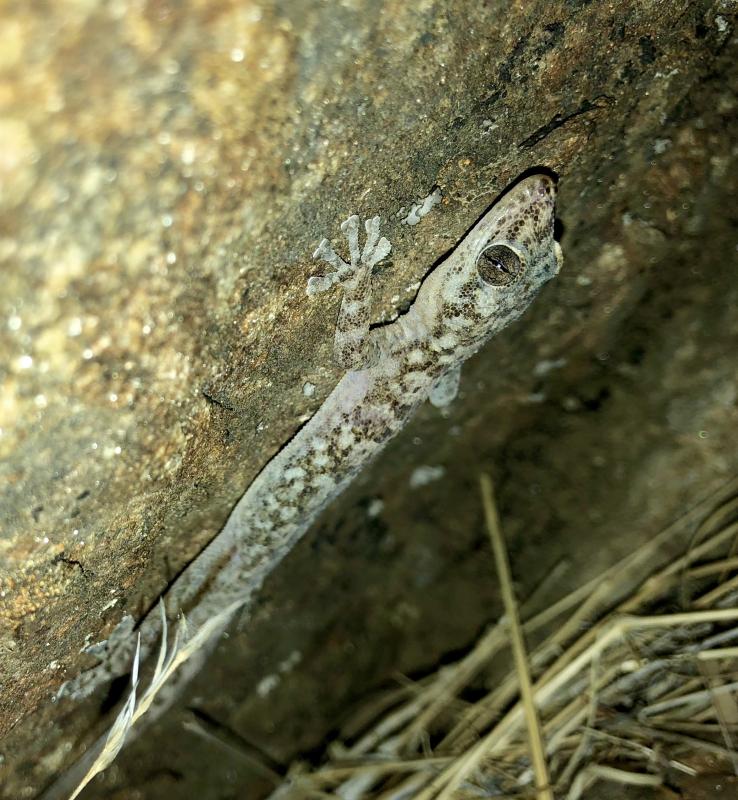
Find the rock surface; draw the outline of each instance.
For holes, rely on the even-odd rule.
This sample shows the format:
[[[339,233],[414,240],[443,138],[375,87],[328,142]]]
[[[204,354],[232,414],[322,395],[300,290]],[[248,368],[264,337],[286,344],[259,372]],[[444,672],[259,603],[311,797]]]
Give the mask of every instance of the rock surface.
[[[244,757],[182,730],[182,722],[234,732],[282,764],[314,747],[343,720],[347,705],[394,676],[430,668],[444,652],[467,645],[499,609],[475,485],[480,468],[494,474],[521,595],[528,596],[559,563],[567,568],[547,591],[556,598],[609,564],[735,473],[737,425],[738,81],[735,2],[443,2],[147,2],[98,4],[80,1],[38,10],[28,3],[2,9],[0,66],[0,553],[0,784],[3,798],[32,798],[111,721],[105,697],[81,704],[50,702],[61,681],[90,663],[79,648],[107,636],[125,611],[139,615],[220,527],[251,479],[329,392],[340,374],[330,361],[338,294],[310,302],[304,292],[314,246],[350,213],[380,214],[395,249],[377,280],[376,318],[388,318],[412,299],[417,282],[519,173],[540,164],[558,172],[565,267],[523,320],[474,358],[449,417],[427,407],[284,563],[266,587],[257,617],[226,640],[177,709],[134,743],[85,797],[257,797],[270,786]],[[421,466],[439,479],[413,488],[410,477]]]

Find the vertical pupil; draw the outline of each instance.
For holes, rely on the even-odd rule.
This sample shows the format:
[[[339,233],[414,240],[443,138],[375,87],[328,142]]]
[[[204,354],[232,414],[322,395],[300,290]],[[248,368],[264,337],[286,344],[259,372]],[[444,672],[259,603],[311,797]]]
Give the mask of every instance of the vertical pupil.
[[[477,259],[477,268],[480,278],[488,284],[496,286],[506,286],[515,282],[521,271],[521,263],[519,257],[511,248],[503,245],[492,245],[483,251]]]

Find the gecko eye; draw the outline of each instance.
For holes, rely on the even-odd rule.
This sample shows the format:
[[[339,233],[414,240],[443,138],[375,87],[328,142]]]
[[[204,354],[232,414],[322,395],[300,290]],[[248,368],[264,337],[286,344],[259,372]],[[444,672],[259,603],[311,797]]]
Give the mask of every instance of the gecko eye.
[[[522,265],[519,257],[510,247],[503,245],[491,245],[481,252],[476,262],[477,271],[481,279],[487,284],[493,286],[508,286],[514,283],[522,271]]]

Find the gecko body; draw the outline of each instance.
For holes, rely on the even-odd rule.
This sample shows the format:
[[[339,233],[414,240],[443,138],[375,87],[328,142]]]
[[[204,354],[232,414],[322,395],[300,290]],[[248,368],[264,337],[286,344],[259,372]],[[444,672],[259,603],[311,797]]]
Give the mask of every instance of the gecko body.
[[[307,291],[311,297],[340,283],[343,291],[334,344],[336,359],[347,371],[313,417],[261,471],[234,508],[223,529],[173,583],[164,599],[170,614],[183,611],[194,630],[231,603],[246,607],[262,582],[311,525],[318,515],[405,424],[425,399],[442,406],[454,397],[461,364],[490,338],[522,314],[543,284],[558,273],[563,258],[553,235],[556,186],[547,175],[530,175],[509,189],[424,280],[410,309],[391,323],[370,329],[371,269],[391,251],[388,240],[379,237],[379,217],[367,220],[364,250],[359,247],[359,217],[352,216],[341,226],[348,241],[350,259],[344,262],[324,239],[314,254],[332,266],[332,271],[309,280]],[[80,697],[130,665],[130,658],[118,658],[69,682],[67,693]],[[153,648],[160,629],[156,608],[141,622],[142,656]]]

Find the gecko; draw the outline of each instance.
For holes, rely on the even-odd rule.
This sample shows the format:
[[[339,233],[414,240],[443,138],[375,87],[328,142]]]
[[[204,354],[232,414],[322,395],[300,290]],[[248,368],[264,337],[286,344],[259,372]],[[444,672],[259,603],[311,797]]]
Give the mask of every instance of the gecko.
[[[363,248],[360,241],[360,217],[352,215],[340,226],[349,246],[347,261],[323,238],[313,255],[331,269],[308,279],[306,293],[312,300],[339,285],[343,292],[334,337],[334,357],[345,373],[314,415],[263,468],[234,507],[224,527],[175,580],[164,597],[169,613],[181,612],[195,631],[228,606],[246,609],[264,581],[320,514],[403,427],[426,399],[440,408],[449,404],[457,394],[462,364],[492,337],[522,315],[543,285],[559,272],[564,257],[554,235],[556,184],[550,176],[538,173],[524,177],[510,187],[423,280],[410,308],[390,323],[371,327],[372,271],[392,251],[389,241],[380,235],[380,217],[366,219]],[[128,617],[128,629],[110,638],[118,641],[99,666],[66,683],[58,696],[84,697],[102,683],[130,670],[132,619]],[[161,629],[158,611],[154,607],[139,625],[142,658],[152,650]],[[202,664],[196,660],[181,669],[182,673],[194,673]],[[211,638],[216,643],[228,621]]]

